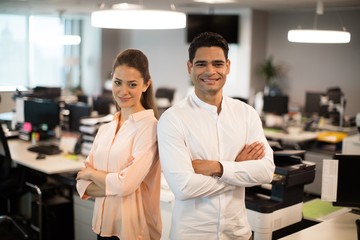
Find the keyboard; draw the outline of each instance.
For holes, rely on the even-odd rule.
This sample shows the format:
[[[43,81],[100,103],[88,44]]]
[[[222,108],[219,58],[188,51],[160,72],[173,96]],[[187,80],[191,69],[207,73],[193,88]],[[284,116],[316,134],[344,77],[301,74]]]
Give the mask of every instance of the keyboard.
[[[47,155],[53,155],[58,154],[62,152],[61,150],[57,145],[53,144],[43,144],[34,146],[28,148],[28,150],[32,152],[39,153]]]

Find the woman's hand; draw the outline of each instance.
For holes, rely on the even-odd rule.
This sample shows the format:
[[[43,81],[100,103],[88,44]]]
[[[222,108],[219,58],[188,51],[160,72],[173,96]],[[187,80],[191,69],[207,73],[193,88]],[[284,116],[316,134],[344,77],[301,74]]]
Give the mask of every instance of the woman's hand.
[[[82,179],[83,180],[90,180],[90,181],[92,180],[92,176],[96,170],[93,167],[91,163],[87,162],[85,162],[85,167],[80,170],[77,174],[76,180]]]

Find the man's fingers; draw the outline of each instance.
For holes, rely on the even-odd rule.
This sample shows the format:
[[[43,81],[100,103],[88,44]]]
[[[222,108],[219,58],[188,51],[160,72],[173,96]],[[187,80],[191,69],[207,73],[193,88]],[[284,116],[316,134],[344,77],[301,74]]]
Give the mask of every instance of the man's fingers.
[[[259,142],[255,142],[249,146],[249,151],[248,153],[250,157],[250,159],[259,159],[263,157],[264,155],[265,149],[264,144]]]

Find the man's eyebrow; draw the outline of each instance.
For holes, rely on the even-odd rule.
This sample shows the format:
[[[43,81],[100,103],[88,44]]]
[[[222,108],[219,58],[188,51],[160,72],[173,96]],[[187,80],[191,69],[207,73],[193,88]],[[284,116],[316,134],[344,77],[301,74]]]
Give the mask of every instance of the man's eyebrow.
[[[211,62],[215,63],[225,63],[225,61],[221,60],[215,60]]]
[[[211,64],[223,64],[226,62],[223,60],[215,60],[211,61]],[[205,60],[197,60],[199,61],[195,61],[194,64],[204,64],[209,62]]]
[[[202,60],[198,60],[194,62],[195,64],[200,63],[206,63],[208,61]]]

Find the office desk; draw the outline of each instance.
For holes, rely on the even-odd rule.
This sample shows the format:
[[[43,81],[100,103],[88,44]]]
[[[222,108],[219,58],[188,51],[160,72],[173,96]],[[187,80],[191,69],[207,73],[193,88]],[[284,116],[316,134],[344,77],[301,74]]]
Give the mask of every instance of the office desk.
[[[301,142],[315,140],[317,136],[317,132],[309,132],[305,131],[297,134],[289,134],[281,131],[277,131],[270,129],[266,129],[265,127],[264,132],[265,136],[271,138],[275,140],[279,140],[293,142],[298,143],[296,142]]]
[[[45,159],[36,159],[37,153],[31,152],[26,149],[31,146],[31,143],[23,140],[15,139],[8,139],[8,143],[12,158],[15,163],[19,164],[38,171],[47,174],[54,174],[68,172],[77,171],[84,166],[83,163],[86,157],[79,155],[77,160],[73,160],[66,158],[64,154],[52,155],[47,155]]]
[[[360,218],[360,215],[349,212],[344,214],[343,214],[326,221],[325,221],[303,230],[287,236],[280,240],[307,240],[311,239],[322,240],[357,240],[357,232],[356,227],[355,220]]]
[[[346,133],[350,135],[356,134],[358,130],[357,131],[357,127],[344,127],[336,126],[329,124],[323,124],[320,126],[318,126],[318,130],[323,131],[329,131],[342,132]]]
[[[61,174],[75,172],[83,166],[84,156],[78,156],[78,160],[73,160],[66,158],[64,154],[51,155],[47,155],[45,159],[35,159],[38,154],[27,150],[31,143],[18,139],[8,139],[9,148],[13,161],[18,164],[39,172],[47,177],[51,176],[52,181],[41,182],[40,184],[32,182],[33,178],[25,183],[31,189],[31,193],[24,196],[22,202],[22,211],[24,216],[29,216],[31,220],[31,227],[39,240],[42,240],[43,234],[45,239],[54,239],[54,236],[66,236],[61,239],[72,239],[74,234],[73,230],[74,221],[71,217],[73,214],[73,196],[72,189],[74,185],[61,180],[59,181]],[[47,191],[54,192],[56,188],[57,192],[63,191],[63,194],[58,195],[50,194],[42,194]],[[55,221],[65,222],[67,224],[62,226],[67,229],[59,228]],[[33,210],[38,208],[37,217],[31,218]],[[51,231],[44,231],[43,228],[51,228]],[[56,220],[52,217],[56,215]],[[58,181],[54,182],[55,178]]]

